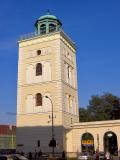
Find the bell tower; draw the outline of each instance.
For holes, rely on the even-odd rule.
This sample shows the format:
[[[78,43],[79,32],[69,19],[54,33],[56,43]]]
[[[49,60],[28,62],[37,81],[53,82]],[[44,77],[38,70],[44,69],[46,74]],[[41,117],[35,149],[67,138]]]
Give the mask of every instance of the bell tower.
[[[66,130],[71,128],[72,123],[79,122],[78,105],[77,79],[76,70],[76,52],[75,45],[62,29],[62,24],[59,19],[55,16],[48,13],[40,17],[35,23],[35,33],[23,36],[21,38],[18,43],[19,45],[19,51],[18,74],[17,113],[17,149],[27,152],[41,149],[44,153],[52,150],[49,146],[49,143],[51,139],[51,129],[52,119],[51,121],[52,112],[53,110],[54,132],[54,136],[56,140],[57,144],[55,151],[57,152],[65,150],[66,146],[66,137],[65,139]]]

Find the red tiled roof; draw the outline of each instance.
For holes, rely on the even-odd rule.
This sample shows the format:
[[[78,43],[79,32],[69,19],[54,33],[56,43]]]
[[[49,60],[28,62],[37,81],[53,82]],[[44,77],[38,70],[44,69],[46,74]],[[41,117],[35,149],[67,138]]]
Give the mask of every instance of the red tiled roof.
[[[0,125],[0,135],[10,135],[14,134],[15,136],[16,132],[16,126],[8,125]]]

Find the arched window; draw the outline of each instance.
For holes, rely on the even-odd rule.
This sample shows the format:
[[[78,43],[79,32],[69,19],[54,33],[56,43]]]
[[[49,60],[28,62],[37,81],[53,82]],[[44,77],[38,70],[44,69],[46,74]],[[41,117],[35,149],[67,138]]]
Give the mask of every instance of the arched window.
[[[68,64],[67,70],[68,76],[68,80],[70,77],[70,66]]]
[[[49,32],[54,32],[56,29],[56,25],[54,24],[49,24]]]
[[[46,25],[44,24],[43,23],[40,27],[40,34],[46,34]]]
[[[42,94],[41,93],[37,93],[36,96],[36,106],[42,106]]]
[[[90,153],[91,154],[92,153],[93,155],[94,149],[94,138],[92,134],[87,132],[88,133],[84,133],[82,136],[81,140],[81,144],[82,152]]]
[[[36,66],[36,76],[38,76],[42,75],[42,64],[40,63],[39,62]]]
[[[110,131],[109,131],[105,133],[104,136],[104,149],[105,153],[107,151],[112,155],[116,155],[114,156],[118,155],[118,143],[117,136],[114,132]]]
[[[41,50],[37,50],[37,54],[38,56],[41,55]]]

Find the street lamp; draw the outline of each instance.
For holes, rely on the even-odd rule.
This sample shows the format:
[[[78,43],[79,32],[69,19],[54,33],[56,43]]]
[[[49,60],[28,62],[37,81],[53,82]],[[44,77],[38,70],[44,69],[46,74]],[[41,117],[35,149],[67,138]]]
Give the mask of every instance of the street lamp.
[[[54,123],[53,110],[53,103],[50,97],[46,96],[45,97],[45,98],[49,99],[51,103],[52,107],[52,138],[50,142],[50,145],[48,146],[52,147],[52,152],[54,155],[54,149],[56,146],[56,142],[54,138]]]

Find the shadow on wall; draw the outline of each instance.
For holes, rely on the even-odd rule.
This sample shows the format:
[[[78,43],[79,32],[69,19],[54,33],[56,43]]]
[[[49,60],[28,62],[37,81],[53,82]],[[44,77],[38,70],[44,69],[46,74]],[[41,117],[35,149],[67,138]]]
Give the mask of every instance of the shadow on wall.
[[[17,127],[16,132],[16,147],[17,151],[22,152],[20,151],[28,152],[32,152],[41,150],[43,152],[50,152],[52,151],[52,147],[49,147],[50,140],[52,139],[52,130],[51,126],[39,126],[29,127],[25,126],[27,127]],[[54,126],[54,135],[56,142],[55,152],[62,152],[64,150],[65,146],[65,130],[63,126]]]

